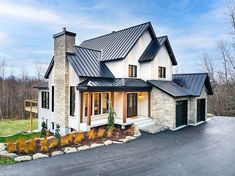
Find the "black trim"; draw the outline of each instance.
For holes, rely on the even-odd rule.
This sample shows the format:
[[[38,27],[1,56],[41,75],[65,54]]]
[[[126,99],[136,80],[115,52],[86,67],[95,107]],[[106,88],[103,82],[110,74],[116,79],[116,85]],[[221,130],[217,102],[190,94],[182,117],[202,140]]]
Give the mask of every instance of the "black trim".
[[[70,116],[74,116],[75,110],[75,86],[70,86]]]
[[[54,112],[54,86],[52,86],[52,112]]]

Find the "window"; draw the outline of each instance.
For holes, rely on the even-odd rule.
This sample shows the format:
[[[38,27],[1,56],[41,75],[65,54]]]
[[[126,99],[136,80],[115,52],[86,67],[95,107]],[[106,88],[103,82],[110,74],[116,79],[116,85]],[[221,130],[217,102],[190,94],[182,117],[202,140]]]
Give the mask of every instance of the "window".
[[[75,88],[76,87],[72,86],[70,88],[70,116],[74,116],[75,108]]]
[[[88,94],[85,94],[84,97],[84,115],[87,116],[87,102]]]
[[[51,122],[52,130],[54,130],[54,122]]]
[[[42,91],[41,96],[41,107],[45,109],[49,109],[49,92]]]
[[[94,115],[102,114],[101,113],[101,93],[95,93],[94,96]]]
[[[133,65],[129,65],[128,74],[129,77],[137,77],[137,66]]]
[[[158,77],[161,78],[166,78],[166,67],[163,67],[159,66],[158,69]]]
[[[108,113],[109,105],[109,93],[103,93],[102,96],[102,113]]]
[[[54,86],[52,86],[52,112],[54,112]]]

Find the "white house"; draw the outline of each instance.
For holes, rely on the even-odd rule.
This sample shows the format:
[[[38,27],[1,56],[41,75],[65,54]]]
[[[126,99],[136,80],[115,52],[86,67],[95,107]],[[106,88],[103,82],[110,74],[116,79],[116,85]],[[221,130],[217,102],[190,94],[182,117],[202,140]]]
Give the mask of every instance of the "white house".
[[[39,109],[38,118],[38,124],[40,129],[41,122],[45,121],[52,132],[55,128],[55,124],[60,124],[62,133],[66,133],[72,130],[88,130],[93,127],[107,124],[109,100],[117,113],[115,123],[124,126],[135,122],[141,126],[146,126],[156,124],[166,126],[173,130],[188,125],[194,125],[206,121],[207,105],[207,95],[213,94],[208,75],[206,73],[184,74],[172,74],[172,67],[178,64],[167,36],[157,37],[150,22],[138,25],[117,31],[84,41],[78,47],[75,43],[76,34],[68,31],[64,28],[62,32],[54,35],[54,55],[50,63],[45,76],[46,82],[35,86],[38,90]]]

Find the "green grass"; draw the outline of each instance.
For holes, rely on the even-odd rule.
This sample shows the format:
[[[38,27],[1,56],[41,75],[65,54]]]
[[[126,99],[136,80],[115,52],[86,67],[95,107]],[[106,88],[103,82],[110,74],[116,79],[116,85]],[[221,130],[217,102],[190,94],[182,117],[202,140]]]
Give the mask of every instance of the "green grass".
[[[14,164],[15,163],[14,159],[2,157],[0,155],[0,166],[3,165]]]
[[[29,122],[31,121],[27,120],[3,120],[5,121],[0,121],[0,136],[4,136],[16,134],[19,131],[28,131],[29,129],[30,124]],[[37,119],[34,119],[33,122],[33,129],[37,129],[37,121],[38,123]]]
[[[39,138],[40,136],[40,132],[34,132],[32,133],[27,133],[17,134],[10,136],[4,137],[0,137],[0,143],[13,142],[17,141],[18,139],[29,140],[27,139]]]

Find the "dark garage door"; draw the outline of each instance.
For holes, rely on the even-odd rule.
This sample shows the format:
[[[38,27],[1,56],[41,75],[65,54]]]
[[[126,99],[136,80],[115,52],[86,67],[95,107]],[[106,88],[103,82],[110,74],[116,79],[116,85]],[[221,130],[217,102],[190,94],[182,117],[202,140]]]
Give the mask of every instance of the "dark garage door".
[[[188,102],[187,100],[183,100],[181,101],[176,101],[176,127],[182,126],[183,125],[187,125],[187,106]]]
[[[205,121],[205,99],[198,99],[197,102],[197,122]]]

